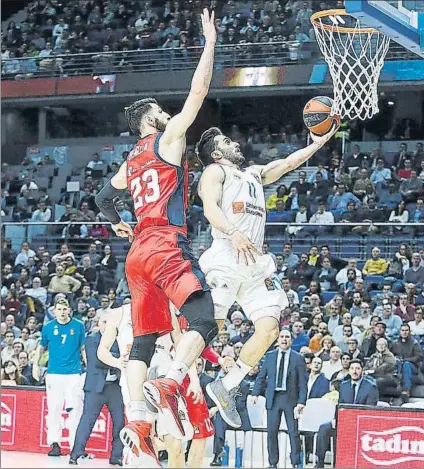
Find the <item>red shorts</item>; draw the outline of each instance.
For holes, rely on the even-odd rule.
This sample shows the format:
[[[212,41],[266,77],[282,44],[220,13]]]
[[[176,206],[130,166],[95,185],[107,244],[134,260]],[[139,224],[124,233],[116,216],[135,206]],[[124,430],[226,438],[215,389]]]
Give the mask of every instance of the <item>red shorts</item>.
[[[209,416],[209,410],[207,406],[206,401],[203,395],[201,401],[195,404],[191,394],[188,396],[186,395],[189,383],[189,379],[188,378],[183,381],[184,395],[186,400],[188,416],[191,424],[193,425],[194,430],[194,434],[193,439],[205,439],[209,437],[214,435],[214,428]]]
[[[132,317],[134,336],[156,333],[162,335],[172,331],[171,319],[169,307],[169,299],[179,310],[191,294],[200,290],[208,291],[209,289],[204,276],[192,252],[189,239],[179,230],[173,227],[150,227],[140,232],[134,241],[126,259],[126,274],[131,295]]]

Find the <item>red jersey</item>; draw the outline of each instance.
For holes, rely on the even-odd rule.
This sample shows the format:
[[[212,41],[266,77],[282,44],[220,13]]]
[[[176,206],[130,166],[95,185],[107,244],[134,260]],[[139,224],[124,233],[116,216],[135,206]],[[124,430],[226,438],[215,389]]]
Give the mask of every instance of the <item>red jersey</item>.
[[[159,132],[148,136],[139,140],[130,153],[127,160],[127,183],[134,202],[134,208],[138,223],[136,230],[136,235],[144,228],[155,226],[171,226],[180,227],[186,234],[186,212],[188,197],[188,165],[186,160],[181,167],[167,162],[160,157],[158,151],[160,139],[163,133]]]

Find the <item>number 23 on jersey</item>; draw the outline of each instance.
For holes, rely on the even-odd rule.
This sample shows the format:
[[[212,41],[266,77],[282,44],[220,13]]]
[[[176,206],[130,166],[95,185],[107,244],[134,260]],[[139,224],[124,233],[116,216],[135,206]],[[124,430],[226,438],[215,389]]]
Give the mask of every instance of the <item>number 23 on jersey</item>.
[[[132,180],[130,184],[130,190],[133,195],[134,201],[134,208],[137,209],[142,207],[146,204],[152,203],[157,201],[160,197],[159,176],[158,171],[152,168],[143,172],[141,176]]]

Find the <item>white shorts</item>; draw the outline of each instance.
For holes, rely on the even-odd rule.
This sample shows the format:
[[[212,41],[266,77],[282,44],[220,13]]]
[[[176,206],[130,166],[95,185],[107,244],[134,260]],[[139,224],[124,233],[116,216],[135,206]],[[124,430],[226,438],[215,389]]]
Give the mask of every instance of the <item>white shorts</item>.
[[[289,304],[285,292],[281,289],[281,285],[273,276],[276,269],[275,263],[271,255],[255,256],[257,263],[246,266],[241,258],[239,263],[235,262],[234,248],[229,240],[214,240],[212,246],[200,257],[199,262],[201,268],[211,289],[215,308],[215,318],[219,320],[226,319],[229,309],[235,301],[239,303],[247,317],[253,322],[265,317],[274,317],[279,321],[282,310]]]

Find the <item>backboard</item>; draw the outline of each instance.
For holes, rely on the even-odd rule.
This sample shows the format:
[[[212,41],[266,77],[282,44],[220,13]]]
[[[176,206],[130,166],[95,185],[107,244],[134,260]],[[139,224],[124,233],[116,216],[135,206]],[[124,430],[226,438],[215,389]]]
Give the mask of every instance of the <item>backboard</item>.
[[[390,37],[401,45],[424,58],[424,0],[345,0],[345,8],[348,13],[358,19],[365,25],[379,30],[383,34]]]

